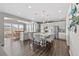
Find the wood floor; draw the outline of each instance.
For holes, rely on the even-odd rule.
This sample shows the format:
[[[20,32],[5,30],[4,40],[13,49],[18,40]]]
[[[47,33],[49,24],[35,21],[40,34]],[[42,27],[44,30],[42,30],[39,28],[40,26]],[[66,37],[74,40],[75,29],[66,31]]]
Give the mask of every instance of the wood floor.
[[[25,45],[26,47],[25,50],[27,50],[26,53],[26,55],[31,56],[69,56],[68,49],[67,44],[66,46],[66,41],[62,40],[56,40],[58,39],[54,40],[53,45],[52,43],[51,48],[44,47],[40,47],[33,50],[28,44],[30,43],[28,42],[27,41]],[[26,45],[26,44],[27,44],[28,45]],[[28,47],[28,48],[27,49],[27,47]]]
[[[62,40],[54,40],[54,47],[53,54],[51,55],[56,56],[69,56],[68,47],[66,44],[66,41]]]
[[[18,40],[7,39],[6,38],[5,43],[4,49],[7,55],[10,56],[69,56],[68,49],[67,44],[66,46],[66,41],[64,40],[57,39],[59,40],[55,39],[54,41],[51,45],[51,48],[49,47],[50,48],[46,47],[41,47],[35,48],[33,49],[32,45],[28,42],[30,41],[23,41],[25,42]]]

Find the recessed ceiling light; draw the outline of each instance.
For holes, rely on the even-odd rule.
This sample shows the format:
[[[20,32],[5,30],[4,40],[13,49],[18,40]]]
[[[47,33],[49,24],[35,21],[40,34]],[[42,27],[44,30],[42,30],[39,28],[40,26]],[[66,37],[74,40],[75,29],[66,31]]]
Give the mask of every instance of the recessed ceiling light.
[[[57,11],[60,13],[63,11],[59,10]]]
[[[28,6],[28,8],[33,8],[30,6]]]

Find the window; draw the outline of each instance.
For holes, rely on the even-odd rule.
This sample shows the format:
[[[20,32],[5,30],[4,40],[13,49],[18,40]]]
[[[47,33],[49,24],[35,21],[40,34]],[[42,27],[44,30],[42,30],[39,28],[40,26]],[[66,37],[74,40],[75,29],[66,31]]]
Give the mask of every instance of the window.
[[[23,25],[18,25],[18,29],[21,31],[23,31]]]
[[[26,31],[29,32],[37,32],[37,24],[35,23],[28,23],[30,24],[26,24]]]

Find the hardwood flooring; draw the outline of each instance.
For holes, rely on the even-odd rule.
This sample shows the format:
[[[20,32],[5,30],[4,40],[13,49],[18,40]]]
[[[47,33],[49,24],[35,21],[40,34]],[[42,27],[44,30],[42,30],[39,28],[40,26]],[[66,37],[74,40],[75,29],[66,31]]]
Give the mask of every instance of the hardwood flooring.
[[[52,55],[55,56],[69,56],[68,47],[66,44],[66,41],[64,40],[54,40],[54,50]]]
[[[12,40],[8,41],[10,39],[7,39],[7,41],[5,44],[7,46],[4,46],[4,49],[7,55],[12,56],[69,56],[68,49],[67,44],[66,46],[66,41],[65,41],[58,39],[59,40],[55,39],[54,41],[51,45],[51,48],[45,47],[41,47],[35,48],[33,49],[32,45],[28,42],[30,41],[23,41],[25,42],[18,40],[14,41],[16,40]]]

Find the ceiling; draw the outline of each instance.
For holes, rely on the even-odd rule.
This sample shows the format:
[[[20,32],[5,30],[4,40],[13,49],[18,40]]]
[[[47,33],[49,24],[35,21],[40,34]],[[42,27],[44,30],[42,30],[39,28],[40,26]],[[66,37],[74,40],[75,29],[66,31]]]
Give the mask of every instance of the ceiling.
[[[69,7],[70,4],[68,3],[4,3],[0,4],[1,9],[0,7],[0,10],[1,12],[5,12],[10,14],[24,18],[25,18],[25,20],[29,19],[30,20],[38,22],[49,21],[54,21],[65,20],[66,15],[68,11]]]

